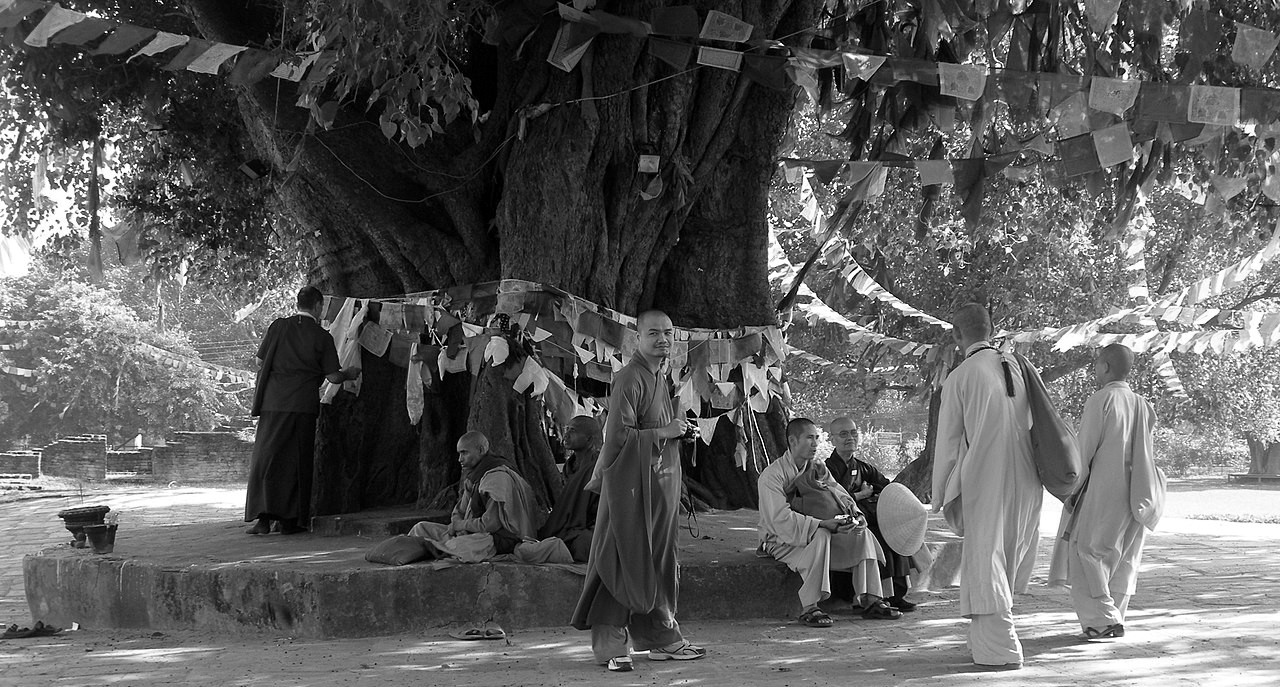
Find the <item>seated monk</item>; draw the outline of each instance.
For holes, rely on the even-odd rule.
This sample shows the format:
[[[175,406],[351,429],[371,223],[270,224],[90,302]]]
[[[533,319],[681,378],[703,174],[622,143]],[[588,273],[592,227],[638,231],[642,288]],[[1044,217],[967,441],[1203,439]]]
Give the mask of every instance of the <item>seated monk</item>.
[[[449,526],[424,520],[410,530],[409,535],[426,538],[437,545],[457,536],[475,533],[491,534],[497,554],[512,553],[517,544],[536,537],[536,502],[531,488],[506,459],[489,453],[489,442],[485,434],[471,430],[458,439],[457,449],[462,470],[458,501],[452,512]]]
[[[819,519],[792,510],[788,497],[796,480],[810,474],[834,496],[843,508],[857,517],[861,515],[852,496],[832,479],[824,463],[815,459],[819,436],[816,425],[810,420],[799,418],[788,423],[787,433],[789,450],[761,473],[758,482],[761,550],[800,574],[803,582],[799,594],[803,610],[798,620],[811,627],[830,627],[834,621],[817,604],[831,596],[830,572],[847,571],[851,573],[856,603],[861,606],[863,618],[894,619],[902,615],[883,601],[885,584],[880,577],[880,567],[884,560],[883,550],[861,520],[850,522],[839,518]]]
[[[576,562],[587,562],[599,503],[599,493],[583,489],[591,477],[603,442],[602,429],[597,419],[582,415],[573,418],[563,432],[563,445],[572,452],[564,467],[565,482],[558,501],[539,532],[539,538],[557,537],[563,541]]]

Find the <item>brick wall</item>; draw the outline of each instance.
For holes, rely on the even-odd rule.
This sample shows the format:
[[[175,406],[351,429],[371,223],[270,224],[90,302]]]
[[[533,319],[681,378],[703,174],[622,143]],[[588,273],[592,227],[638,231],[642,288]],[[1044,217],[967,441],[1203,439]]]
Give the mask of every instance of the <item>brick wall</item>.
[[[107,448],[105,435],[85,435],[81,436],[66,437],[44,447],[41,451],[41,474],[45,475],[83,480],[104,480],[106,475],[106,458]]]
[[[198,482],[241,482],[247,480],[249,464],[252,453],[253,443],[240,438],[237,434],[225,432],[177,432],[167,446],[153,449],[151,460],[151,469],[154,481],[166,483],[172,481],[193,483]]]
[[[39,451],[27,450],[18,450],[6,452],[0,452],[0,474],[25,474],[36,476],[40,474],[40,463],[41,455]]]
[[[152,454],[155,449],[148,447],[143,447],[135,450],[119,451],[107,451],[105,456],[107,473],[135,473],[139,475],[150,475],[152,471]]]
[[[85,480],[105,480],[108,473],[134,473],[160,483],[178,482],[185,483],[246,482],[253,443],[240,437],[236,432],[177,432],[167,446],[120,451],[108,451],[105,435],[91,435],[63,438],[36,451],[17,451],[0,454],[0,474],[16,473],[39,474]]]

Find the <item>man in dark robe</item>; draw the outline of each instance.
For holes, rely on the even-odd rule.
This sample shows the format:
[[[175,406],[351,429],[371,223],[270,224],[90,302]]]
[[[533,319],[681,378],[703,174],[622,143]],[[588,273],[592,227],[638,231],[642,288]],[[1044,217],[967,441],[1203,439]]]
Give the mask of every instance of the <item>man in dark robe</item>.
[[[584,562],[588,560],[599,502],[599,493],[583,489],[592,476],[603,441],[602,431],[599,421],[583,414],[572,419],[563,433],[563,445],[572,452],[563,471],[565,482],[559,499],[539,533],[539,538],[557,537],[563,541],[576,562]]]
[[[884,539],[876,512],[876,502],[880,493],[890,482],[876,467],[858,458],[855,454],[858,438],[858,431],[853,421],[847,417],[838,417],[830,423],[828,431],[835,450],[825,463],[834,479],[852,495],[867,519],[868,527],[880,544],[885,556],[885,562],[882,567],[881,576],[892,580],[892,595],[886,599],[890,606],[902,612],[914,611],[916,604],[906,600],[905,595],[909,590],[909,579],[910,570],[918,567],[910,556],[904,556],[895,552]]]
[[[247,490],[245,520],[258,522],[246,532],[257,535],[269,533],[275,520],[282,535],[306,531],[309,521],[316,420],[319,413],[321,384],[326,379],[336,384],[359,376],[359,367],[341,369],[334,340],[319,322],[324,297],[317,288],[309,286],[300,290],[297,297],[297,312],[292,316],[274,320],[256,353],[260,363],[251,415],[259,416]]]
[[[410,535],[425,538],[442,547],[453,537],[470,534],[489,534],[493,541],[495,555],[512,553],[517,545],[534,538],[538,513],[536,502],[531,487],[516,471],[508,459],[489,452],[489,439],[482,433],[470,430],[457,441],[457,449],[462,470],[458,499],[448,525],[426,521],[417,523],[410,531]]]
[[[600,490],[600,502],[584,587],[571,623],[576,629],[591,629],[593,657],[613,671],[631,671],[630,645],[648,652],[651,660],[689,660],[705,657],[705,650],[686,641],[676,621],[678,578],[676,554],[679,496],[682,479],[678,442],[689,431],[689,423],[676,415],[665,367],[674,341],[674,328],[667,314],[651,310],[638,317],[639,346],[636,354],[614,378],[608,406],[604,445],[589,487]]]

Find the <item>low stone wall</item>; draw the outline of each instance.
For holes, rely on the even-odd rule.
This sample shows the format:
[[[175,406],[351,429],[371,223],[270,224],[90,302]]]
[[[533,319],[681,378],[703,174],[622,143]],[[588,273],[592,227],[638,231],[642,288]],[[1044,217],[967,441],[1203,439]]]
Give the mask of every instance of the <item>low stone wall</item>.
[[[155,447],[151,459],[151,472],[154,481],[167,483],[173,481],[189,483],[212,482],[234,482],[247,480],[253,444],[240,438],[237,434],[226,432],[176,432],[173,440],[164,447]]]
[[[105,435],[84,435],[63,438],[42,448],[40,466],[42,475],[90,481],[100,481],[106,479],[107,463],[106,459],[107,447]]]
[[[116,451],[108,449],[105,435],[88,435],[63,438],[38,450],[0,453],[0,474],[22,474],[43,475],[90,481],[101,481],[123,473],[157,482],[208,483],[242,482],[247,479],[253,444],[234,432],[176,432],[173,440],[165,446]]]
[[[40,464],[41,456],[40,452],[31,450],[16,450],[18,451],[0,452],[0,474],[23,474],[35,476],[40,475]]]

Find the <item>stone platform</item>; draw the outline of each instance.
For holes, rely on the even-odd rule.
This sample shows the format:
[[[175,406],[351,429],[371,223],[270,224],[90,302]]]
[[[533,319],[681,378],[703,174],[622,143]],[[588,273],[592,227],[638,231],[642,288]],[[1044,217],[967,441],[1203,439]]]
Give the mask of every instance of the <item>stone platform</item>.
[[[410,512],[388,511],[317,519],[314,534],[248,536],[245,522],[223,520],[119,531],[114,553],[101,555],[60,544],[23,559],[26,595],[33,617],[64,628],[74,622],[90,628],[199,629],[223,633],[270,632],[309,638],[344,638],[423,633],[440,627],[498,624],[506,628],[556,627],[567,623],[581,587],[581,575],[565,567],[496,563],[462,565],[436,570],[428,564],[389,566],[365,562],[364,552],[383,537],[407,530],[416,516]],[[775,561],[756,557],[755,511],[734,511],[700,515],[695,524],[682,520],[680,620],[789,619],[798,612],[799,577]],[[954,585],[960,543],[932,519],[928,546],[936,558],[933,570],[916,581],[920,589]]]

